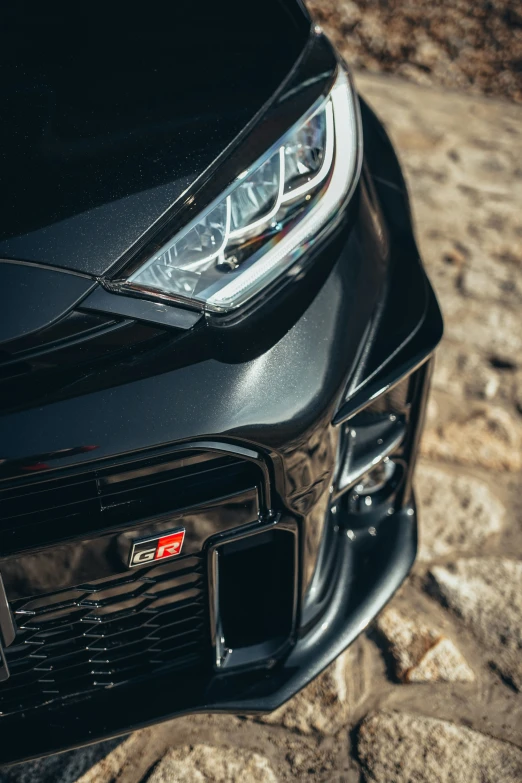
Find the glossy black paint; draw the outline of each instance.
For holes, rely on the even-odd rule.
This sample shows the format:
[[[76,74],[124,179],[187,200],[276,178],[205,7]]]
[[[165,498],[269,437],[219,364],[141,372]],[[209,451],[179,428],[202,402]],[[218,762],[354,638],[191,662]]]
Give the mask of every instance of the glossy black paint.
[[[18,338],[41,329],[60,319],[66,313],[94,287],[94,282],[86,277],[68,274],[57,270],[50,270],[34,265],[21,264],[0,260],[0,351],[2,343]]]
[[[0,438],[7,460],[5,470],[15,461],[46,452],[55,452],[54,460],[43,463],[55,469],[145,449],[212,436],[239,444],[249,442],[269,456],[276,472],[274,488],[288,508],[302,519],[305,539],[303,568],[307,582],[313,573],[316,549],[321,537],[337,448],[338,430],[329,426],[373,311],[385,272],[384,261],[373,248],[363,184],[357,196],[359,218],[332,271],[317,292],[307,291],[307,299],[313,299],[297,322],[289,328],[286,319],[272,316],[262,339],[252,342],[252,331],[246,325],[234,335],[207,327],[200,343],[197,332],[192,335],[186,351],[173,352],[168,346],[142,358],[143,367],[133,365],[128,383],[121,365],[104,368],[100,374],[103,385],[112,377],[120,384],[6,415],[0,421]],[[304,280],[295,290],[297,313],[300,309],[299,290],[314,282],[314,276]],[[86,445],[97,448],[81,454],[67,451]]]
[[[100,276],[205,172],[247,126],[284,82],[309,39],[309,21],[298,3],[287,4],[274,0],[246,4],[236,0],[196,3],[149,2],[146,13],[140,4],[95,2],[80,8],[61,1],[47,6],[44,14],[39,2],[3,5],[0,18],[3,35],[1,58],[3,119],[0,148],[2,192],[8,193],[0,219],[0,257],[30,260]]]
[[[183,556],[200,552],[205,546],[210,527],[218,534],[238,525],[244,525],[256,521],[258,516],[258,500],[255,486],[248,490],[196,505],[186,511],[182,509],[148,518],[131,526],[127,523],[112,527],[102,533],[93,530],[86,538],[76,536],[72,541],[54,542],[51,547],[35,549],[33,544],[29,552],[19,551],[12,557],[2,557],[2,575],[8,587],[7,593],[10,600],[61,590],[75,585],[90,582],[116,574],[127,574],[131,541],[161,534],[163,531],[183,527],[187,530],[183,547]]]
[[[359,221],[339,253],[334,268],[325,281],[310,275],[295,288],[295,305],[285,318],[278,318],[278,302],[267,318],[265,331],[254,344],[252,328],[248,323],[234,331],[209,324],[202,330],[197,328],[173,348],[172,339],[151,354],[135,359],[127,377],[122,365],[101,370],[90,379],[93,389],[56,403],[41,399],[46,408],[37,407],[4,416],[0,422],[0,438],[5,454],[10,460],[44,452],[55,452],[88,444],[96,445],[96,459],[175,442],[213,435],[258,443],[271,450],[289,441],[306,443],[319,418],[326,422],[345,386],[346,377],[374,308],[385,271],[383,260],[373,252],[363,185],[355,198],[359,205]],[[91,459],[93,454],[72,455],[65,452],[54,461],[54,469]],[[325,275],[318,257],[316,268]],[[291,327],[287,321],[298,318]]]
[[[72,367],[56,364],[56,345],[46,355],[53,383],[31,364],[36,390],[32,399],[7,406],[0,420],[0,488],[26,486],[28,473],[42,481],[90,472],[99,476],[114,464],[178,448],[217,448],[257,464],[260,478],[237,503],[247,510],[234,521],[269,528],[279,524],[297,531],[299,544],[295,627],[290,647],[281,658],[256,671],[205,672],[171,688],[167,675],[98,692],[76,704],[55,706],[46,713],[46,729],[37,715],[2,719],[5,741],[0,750],[0,761],[7,762],[115,735],[183,712],[271,710],[283,702],[328,664],[357,636],[400,584],[413,562],[416,546],[416,519],[410,476],[422,423],[432,352],[441,335],[442,324],[437,304],[421,265],[412,232],[407,195],[395,155],[378,119],[362,104],[365,162],[359,185],[335,232],[311,253],[307,272],[239,319],[228,321],[207,316],[187,323],[184,310],[171,311],[96,288],[85,300],[70,304],[71,316],[94,315],[125,320],[109,326],[119,350],[81,364],[72,351]],[[406,468],[393,498],[395,511],[371,534],[364,528],[354,530],[348,512],[334,517],[329,510],[344,425],[372,398],[386,393],[403,377],[414,372],[409,430],[400,455]],[[67,550],[66,562],[85,549],[101,575],[115,568],[112,553],[126,526],[87,530],[72,519],[67,527],[41,522],[39,543],[29,555],[38,563],[52,556],[53,541]],[[332,78],[332,52],[322,38],[314,35],[291,79],[302,86],[304,73],[322,74],[314,89],[323,90]],[[261,146],[269,131],[250,129],[220,166],[198,192],[197,208],[230,177],[247,154],[246,138]],[[16,539],[16,531],[7,525],[2,534],[4,542],[0,570],[10,561],[23,570],[29,546]],[[225,525],[193,540],[209,555],[234,532]],[[152,227],[142,246],[147,247],[165,231],[172,232],[187,215],[173,208],[161,227]],[[285,121],[275,102],[268,109],[276,139]],[[64,565],[55,576],[61,585],[73,584],[80,575]],[[137,350],[137,327],[157,330]],[[122,262],[130,263],[141,251],[135,248]],[[14,575],[6,589],[16,596]],[[299,103],[281,101],[297,113]],[[127,334],[127,353],[120,350]]]

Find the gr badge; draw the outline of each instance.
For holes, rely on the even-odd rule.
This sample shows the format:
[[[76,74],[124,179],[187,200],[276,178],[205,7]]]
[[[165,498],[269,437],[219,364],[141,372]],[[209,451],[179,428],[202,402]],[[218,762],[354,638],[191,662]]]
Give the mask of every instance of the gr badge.
[[[157,537],[149,538],[134,542],[131,551],[129,561],[129,567],[134,567],[177,556],[181,553],[185,535],[185,529],[179,529]]]

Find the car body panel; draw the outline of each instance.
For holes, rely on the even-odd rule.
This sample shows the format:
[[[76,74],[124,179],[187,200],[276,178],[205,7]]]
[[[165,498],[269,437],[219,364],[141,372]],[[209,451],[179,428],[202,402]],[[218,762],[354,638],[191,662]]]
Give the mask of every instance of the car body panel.
[[[43,268],[39,266],[9,262],[0,260],[0,309],[2,316],[0,323],[0,344],[13,340],[45,328],[62,317],[80,300],[95,287],[95,282],[86,277],[67,273],[60,270]]]
[[[275,1],[251,4],[226,0],[220,3],[181,4],[149,3],[146,14],[140,5],[126,4],[124,8],[95,2],[83,8],[60,2],[47,7],[45,15],[37,2],[2,9],[3,34],[1,96],[4,116],[10,120],[2,125],[1,189],[9,194],[0,219],[0,256],[31,261],[98,275],[104,273],[186,190],[247,126],[285,80],[308,41],[309,22],[300,4]],[[187,30],[197,30],[197,37],[185,35]]]

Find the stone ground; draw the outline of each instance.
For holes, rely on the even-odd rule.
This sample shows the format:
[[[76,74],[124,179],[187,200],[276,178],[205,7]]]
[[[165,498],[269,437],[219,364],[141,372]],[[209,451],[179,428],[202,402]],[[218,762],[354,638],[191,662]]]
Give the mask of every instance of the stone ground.
[[[391,73],[424,85],[440,85],[498,97],[503,96],[522,103],[522,5],[520,0],[305,0],[315,18],[324,28],[348,63],[357,70]]]
[[[522,414],[522,107],[418,86],[380,76],[359,75],[358,87],[383,117],[400,152],[411,189],[420,247],[445,315],[446,334],[438,354],[417,482],[421,511],[421,542],[418,560],[409,579],[377,621],[334,665],[287,705],[261,721],[227,716],[191,716],[136,733],[127,739],[0,771],[0,783],[141,783],[172,783],[179,781],[305,781],[397,783],[493,783],[522,781],[522,501],[520,497]]]

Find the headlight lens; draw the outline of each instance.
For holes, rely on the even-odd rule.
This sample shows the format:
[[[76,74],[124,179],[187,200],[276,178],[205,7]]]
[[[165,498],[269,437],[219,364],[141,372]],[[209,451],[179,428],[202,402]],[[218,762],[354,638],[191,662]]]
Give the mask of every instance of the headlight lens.
[[[357,159],[355,109],[346,73],[341,69],[329,96],[281,140],[267,155],[241,174],[220,199],[187,226],[127,279],[126,287],[164,296],[212,311],[226,312],[242,305],[292,266],[336,213],[352,184]]]

